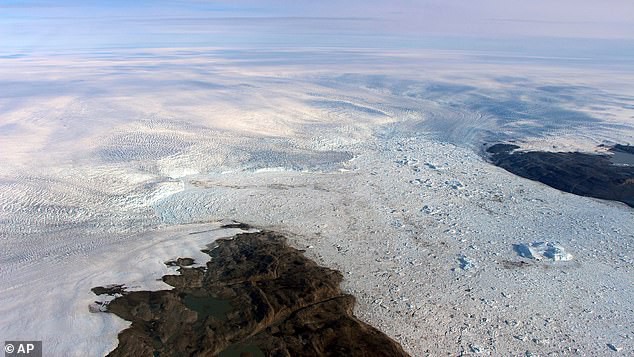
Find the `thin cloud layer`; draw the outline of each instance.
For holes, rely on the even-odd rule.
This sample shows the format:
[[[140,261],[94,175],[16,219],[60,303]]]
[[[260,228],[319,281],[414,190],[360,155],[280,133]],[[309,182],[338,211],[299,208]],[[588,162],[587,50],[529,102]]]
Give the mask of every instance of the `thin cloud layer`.
[[[328,0],[319,2],[270,0],[266,1],[168,1],[110,2],[65,0],[61,1],[10,1],[0,5],[0,31],[3,35],[3,50],[9,52],[48,50],[52,51],[85,49],[211,46],[253,47],[264,46],[418,47],[429,39],[446,37],[471,39],[480,38],[509,40],[528,37],[634,41],[634,2],[621,0],[613,0],[601,2],[564,0],[556,2],[539,0],[529,2],[512,0],[486,0],[474,2],[428,0],[424,1],[354,1],[338,2]]]

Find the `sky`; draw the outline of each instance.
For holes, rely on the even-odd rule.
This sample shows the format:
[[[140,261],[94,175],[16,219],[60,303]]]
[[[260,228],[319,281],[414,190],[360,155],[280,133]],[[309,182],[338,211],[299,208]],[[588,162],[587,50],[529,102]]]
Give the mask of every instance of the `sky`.
[[[570,39],[602,46],[634,47],[634,1],[628,0],[473,0],[395,0],[389,1],[367,0],[233,0],[229,1],[175,0],[98,1],[94,0],[5,0],[0,3],[0,54],[46,51],[75,51],[114,48],[195,47],[371,47],[464,46],[486,46],[494,41],[507,47],[520,39],[538,42],[534,39],[554,40],[558,43]]]

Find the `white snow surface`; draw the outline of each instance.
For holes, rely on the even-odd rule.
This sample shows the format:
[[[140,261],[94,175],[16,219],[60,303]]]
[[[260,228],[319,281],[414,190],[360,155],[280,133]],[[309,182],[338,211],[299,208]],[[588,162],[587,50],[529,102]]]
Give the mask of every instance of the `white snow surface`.
[[[168,289],[158,278],[174,271],[163,262],[179,257],[193,257],[201,265],[206,256],[199,250],[218,237],[235,234],[238,230],[218,230],[220,220],[229,219],[290,234],[292,244],[321,264],[344,272],[344,289],[357,297],[356,314],[400,342],[412,356],[478,354],[483,355],[606,355],[617,345],[624,356],[634,352],[634,211],[624,204],[571,195],[513,175],[484,161],[479,152],[484,140],[513,138],[532,148],[561,148],[590,151],[599,143],[634,143],[634,74],[622,69],[564,68],[539,62],[491,63],[473,60],[465,53],[432,52],[414,53],[322,51],[328,61],[309,63],[286,61],[230,60],[212,49],[199,56],[157,49],[152,60],[119,52],[116,61],[107,56],[1,58],[0,89],[0,336],[7,340],[42,340],[47,356],[102,356],[116,346],[116,334],[128,324],[113,315],[89,312],[88,305],[98,299],[89,289],[110,284],[124,284],[131,289]],[[537,241],[556,242],[575,255],[572,261],[538,261],[518,256],[513,245]]]
[[[167,290],[173,288],[159,280],[164,275],[177,274],[176,267],[168,267],[165,262],[182,257],[192,257],[197,265],[205,264],[210,257],[200,251],[217,238],[232,236],[242,231],[238,229],[221,229],[219,224],[195,224],[159,229],[128,237],[124,240],[106,245],[92,251],[89,256],[77,256],[65,259],[56,257],[38,262],[36,269],[27,269],[13,276],[2,276],[7,287],[0,292],[0,312],[3,317],[3,323],[0,327],[0,335],[17,340],[45,340],[45,354],[52,356],[96,356],[105,355],[117,346],[117,333],[130,324],[111,314],[103,313],[89,313],[89,305],[96,301],[110,300],[102,296],[96,296],[89,291],[94,287],[115,284],[125,284],[128,291],[143,290]]]

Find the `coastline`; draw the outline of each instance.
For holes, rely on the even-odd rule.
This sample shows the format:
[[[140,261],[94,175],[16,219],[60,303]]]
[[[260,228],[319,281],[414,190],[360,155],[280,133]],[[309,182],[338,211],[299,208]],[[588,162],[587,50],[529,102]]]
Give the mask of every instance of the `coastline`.
[[[609,147],[606,153],[598,154],[575,152],[566,152],[522,151],[520,146],[508,144],[494,144],[486,149],[489,161],[493,164],[519,176],[540,182],[562,191],[579,195],[622,202],[634,209],[634,154],[634,147],[625,145],[616,145]]]
[[[116,297],[103,306],[102,311],[112,313],[133,323],[118,335],[119,345],[107,356],[151,355],[242,356],[294,355],[313,356],[331,355],[364,356],[408,356],[397,343],[379,331],[357,319],[352,313],[355,297],[341,292],[339,285],[343,277],[340,272],[321,267],[304,257],[301,252],[286,245],[284,236],[271,231],[241,232],[235,236],[214,241],[206,251],[211,258],[205,267],[192,268],[193,259],[181,258],[165,264],[178,267],[179,275],[166,275],[161,279],[174,288],[170,290],[127,292],[121,285],[92,288],[95,295]]]

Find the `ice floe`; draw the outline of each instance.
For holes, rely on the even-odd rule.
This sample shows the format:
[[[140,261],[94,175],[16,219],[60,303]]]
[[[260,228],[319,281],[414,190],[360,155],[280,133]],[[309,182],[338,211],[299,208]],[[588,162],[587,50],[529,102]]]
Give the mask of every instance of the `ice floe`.
[[[515,245],[516,250],[520,256],[532,259],[539,260],[562,261],[569,261],[573,259],[573,256],[569,253],[560,245],[556,243],[540,241],[542,242],[524,243]]]

